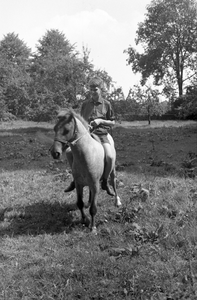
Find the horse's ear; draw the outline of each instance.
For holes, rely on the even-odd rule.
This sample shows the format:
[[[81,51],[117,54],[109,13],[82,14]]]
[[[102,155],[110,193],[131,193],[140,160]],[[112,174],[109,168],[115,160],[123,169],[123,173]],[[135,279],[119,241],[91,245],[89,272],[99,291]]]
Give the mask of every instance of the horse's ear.
[[[67,114],[67,121],[70,122],[72,122],[70,121],[74,118],[74,114],[71,109]]]
[[[58,112],[57,118],[59,119],[66,116],[67,112],[68,111],[63,110],[63,111]]]
[[[64,118],[68,119],[70,116],[70,111],[68,110],[63,110],[59,112],[57,116],[58,119]]]
[[[63,119],[67,122],[69,123],[72,119],[74,116],[74,114],[72,110],[64,110],[59,112],[57,117],[59,121],[60,119],[64,120]]]

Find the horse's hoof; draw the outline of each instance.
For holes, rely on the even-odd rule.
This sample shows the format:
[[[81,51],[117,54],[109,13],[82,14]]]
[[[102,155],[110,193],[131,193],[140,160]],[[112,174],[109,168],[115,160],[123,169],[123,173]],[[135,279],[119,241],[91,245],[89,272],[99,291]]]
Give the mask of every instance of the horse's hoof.
[[[89,227],[90,223],[90,220],[86,217],[87,218],[82,218],[82,219],[81,223],[87,227]]]
[[[97,235],[97,230],[95,226],[91,228],[91,230],[92,234]]]
[[[101,184],[101,188],[106,191],[108,195],[113,196],[115,195],[111,190],[109,186],[105,180],[103,180]]]
[[[115,200],[115,205],[116,207],[120,207],[122,204],[120,200],[120,197],[118,195]]]
[[[108,195],[112,196],[116,195],[110,190],[112,189],[108,188],[106,190]]]
[[[73,191],[75,188],[75,183],[76,182],[72,181],[69,187],[67,187],[64,191],[65,193]]]

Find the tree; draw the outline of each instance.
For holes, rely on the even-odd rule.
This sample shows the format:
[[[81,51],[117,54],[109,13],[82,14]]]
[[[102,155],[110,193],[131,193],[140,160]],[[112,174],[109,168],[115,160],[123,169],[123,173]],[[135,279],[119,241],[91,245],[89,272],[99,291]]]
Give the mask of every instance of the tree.
[[[55,113],[58,108],[74,105],[76,102],[77,95],[81,93],[85,82],[84,60],[79,58],[74,46],[70,44],[63,33],[53,29],[54,30],[48,30],[44,36],[39,40],[39,44],[37,46],[37,51],[33,57],[31,71],[31,75],[33,82],[31,89],[32,99],[34,99],[34,104],[32,101],[32,110],[28,111],[29,116],[31,114],[35,120],[35,110],[37,111],[36,115],[47,118],[52,118],[51,112]]]
[[[37,46],[37,50],[33,57],[31,71],[31,75],[34,81],[34,90],[40,95],[46,94],[47,95],[53,93],[55,98],[58,94],[58,101],[56,98],[57,105],[64,105],[67,97],[68,85],[69,85],[72,71],[72,67],[73,63],[71,57],[74,48],[70,45],[69,41],[65,38],[64,34],[56,30],[48,30],[41,40],[39,40],[39,44]]]
[[[0,112],[0,122],[4,117],[5,113],[7,112],[7,108],[5,102],[3,92],[3,90],[0,86],[0,109],[1,107]]]
[[[137,30],[136,45],[142,46],[144,52],[140,53],[131,46],[125,51],[128,55],[127,63],[132,65],[132,70],[135,72],[140,72],[142,76],[142,84],[145,84],[147,79],[152,76],[154,80],[154,84],[158,85],[163,84],[165,88],[166,95],[175,84],[177,86],[178,94],[181,97],[183,93],[183,85],[185,81],[191,79],[196,72],[194,68],[197,57],[197,6],[195,0],[153,0],[147,8],[147,12],[145,16],[145,21],[140,23]]]
[[[114,88],[114,89],[109,95],[110,100],[113,101],[120,101],[125,100],[125,97],[121,87],[117,87],[119,88]]]
[[[155,115],[159,115],[161,114],[160,110],[159,101],[159,94],[158,90],[155,90],[150,87],[151,86],[145,86],[143,89],[141,86],[137,85],[135,85],[133,89],[133,90],[130,91],[131,98],[140,104],[140,114],[143,115],[147,115],[147,117],[149,125],[151,124],[151,116]]]
[[[29,59],[31,52],[30,50],[23,41],[19,39],[18,35],[14,33],[8,33],[0,42],[0,79],[1,99],[3,99],[4,105],[11,113],[17,116],[23,114],[25,110],[26,105],[29,101],[28,92],[28,86],[30,81],[30,77],[28,73],[29,63]]]

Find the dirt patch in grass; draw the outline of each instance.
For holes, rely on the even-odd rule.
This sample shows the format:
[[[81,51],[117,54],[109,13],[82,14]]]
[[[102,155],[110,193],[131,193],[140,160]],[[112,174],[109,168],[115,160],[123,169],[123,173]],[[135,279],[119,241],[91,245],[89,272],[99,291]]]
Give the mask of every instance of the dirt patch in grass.
[[[141,127],[116,127],[113,134],[116,143],[117,155],[117,168],[120,170],[149,173],[163,176],[171,174],[176,174],[182,176],[184,172],[183,167],[183,162],[195,158],[197,154],[197,128],[195,124],[191,126],[184,126],[174,127],[170,126],[148,127],[145,128]]]
[[[167,174],[176,174],[183,176],[185,171],[183,165],[184,161],[186,165],[189,161],[197,156],[197,126],[195,122],[179,122],[175,121],[161,122],[156,121],[149,126],[144,122],[125,122],[116,125],[112,132],[113,137],[115,141],[117,153],[117,171],[152,173],[163,176]],[[52,160],[49,151],[51,143],[49,139],[53,140],[53,124],[43,124],[22,122],[23,121],[0,126],[0,169],[6,170],[29,169],[63,169],[68,167],[65,156],[57,163]]]

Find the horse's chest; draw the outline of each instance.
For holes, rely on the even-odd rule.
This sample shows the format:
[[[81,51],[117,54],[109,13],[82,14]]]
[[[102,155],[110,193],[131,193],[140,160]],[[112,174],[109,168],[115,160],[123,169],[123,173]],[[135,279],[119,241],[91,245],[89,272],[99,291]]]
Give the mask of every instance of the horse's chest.
[[[76,181],[80,184],[85,185],[89,185],[90,181],[93,182],[94,182],[99,179],[102,175],[104,166],[104,161],[103,159],[101,160],[96,157],[92,154],[92,157],[88,159],[84,156],[79,159],[79,157],[74,159],[72,169],[73,175]]]
[[[73,175],[75,179],[79,184],[84,185],[84,186],[89,185],[90,181],[94,180],[94,176],[92,176],[93,174],[88,172],[88,170],[83,168],[82,166],[78,165],[74,165],[73,168]]]
[[[87,173],[82,172],[78,171],[80,172],[76,172],[73,174],[75,179],[79,184],[86,185],[89,181],[89,177]]]

